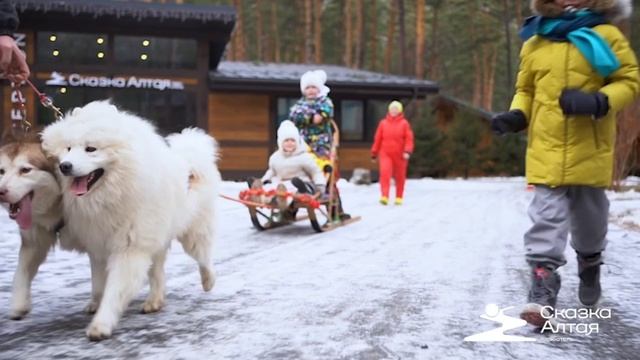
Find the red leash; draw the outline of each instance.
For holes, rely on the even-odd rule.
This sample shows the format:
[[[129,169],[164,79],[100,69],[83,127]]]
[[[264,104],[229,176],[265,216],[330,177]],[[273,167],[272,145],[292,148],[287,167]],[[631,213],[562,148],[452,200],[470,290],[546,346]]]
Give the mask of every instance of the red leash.
[[[49,109],[53,111],[56,118],[56,120],[61,120],[64,115],[61,110],[61,109],[55,106],[51,97],[48,96],[44,93],[39,91],[35,85],[27,78],[26,83],[29,85],[39,98],[40,102],[42,106]]]
[[[27,119],[26,108],[26,100],[20,88],[21,85],[12,82],[11,86],[15,93],[18,101],[14,105],[14,109],[21,113],[21,118],[21,126],[24,133],[28,132],[32,125]],[[54,112],[55,120],[60,120],[64,115],[60,108],[56,107],[50,97],[44,93],[39,91],[35,85],[28,79],[25,81],[38,97],[42,106],[49,109]]]

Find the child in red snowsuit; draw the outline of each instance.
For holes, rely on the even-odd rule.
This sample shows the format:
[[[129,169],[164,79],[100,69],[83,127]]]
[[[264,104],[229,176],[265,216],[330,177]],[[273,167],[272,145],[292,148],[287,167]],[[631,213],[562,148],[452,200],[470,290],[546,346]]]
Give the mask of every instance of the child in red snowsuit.
[[[388,205],[391,176],[394,177],[396,185],[396,194],[395,205],[402,205],[408,161],[414,149],[414,139],[413,132],[409,123],[404,117],[402,104],[398,101],[394,101],[389,104],[387,116],[381,120],[376,131],[374,143],[371,150],[372,160],[379,159],[379,167],[381,191],[381,196],[380,203],[384,205]]]

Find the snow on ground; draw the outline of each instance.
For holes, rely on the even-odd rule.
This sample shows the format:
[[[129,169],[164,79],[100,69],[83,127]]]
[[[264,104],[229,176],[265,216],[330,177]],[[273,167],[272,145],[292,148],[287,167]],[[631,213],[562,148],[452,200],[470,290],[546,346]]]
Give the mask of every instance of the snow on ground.
[[[306,222],[260,234],[251,228],[246,208],[230,201],[220,200],[220,226],[215,259],[218,281],[212,293],[202,292],[196,266],[175,243],[167,264],[167,305],[161,313],[146,315],[138,313],[147,290],[141,292],[128,309],[112,339],[97,343],[88,342],[83,332],[91,318],[81,312],[90,295],[89,265],[86,256],[59,250],[52,252],[33,284],[33,312],[21,322],[7,320],[11,281],[16,266],[19,241],[16,225],[0,212],[0,309],[0,359],[76,358],[81,359],[466,359],[558,358],[569,359],[636,359],[640,350],[640,318],[635,310],[640,302],[639,262],[640,242],[640,222],[640,195],[636,193],[609,194],[612,201],[608,251],[603,272],[604,299],[600,307],[612,309],[612,318],[599,320],[600,334],[539,335],[527,326],[508,333],[536,338],[536,343],[472,343],[462,341],[467,336],[496,328],[495,324],[480,318],[487,304],[494,303],[501,307],[516,306],[505,313],[517,317],[517,308],[525,301],[529,278],[523,256],[522,235],[530,224],[525,213],[531,196],[521,178],[468,180],[409,180],[405,206],[378,206],[378,185],[356,187],[346,183],[341,186],[347,210],[364,218],[360,222],[323,234],[314,234]],[[563,281],[558,308],[578,307],[575,255],[567,248],[568,265],[560,269]],[[235,196],[244,184],[225,182],[222,191]]]

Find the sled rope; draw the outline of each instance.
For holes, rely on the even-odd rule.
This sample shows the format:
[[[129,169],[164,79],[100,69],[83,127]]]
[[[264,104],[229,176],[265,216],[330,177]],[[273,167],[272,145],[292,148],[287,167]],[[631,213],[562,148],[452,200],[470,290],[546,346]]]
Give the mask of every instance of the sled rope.
[[[291,198],[295,201],[308,206],[314,209],[320,208],[321,204],[314,196],[306,194],[300,194],[288,192],[284,192],[276,190],[252,189],[248,189],[240,192],[239,199],[245,202],[250,202],[252,197],[259,196],[275,197],[286,198]],[[262,206],[266,204],[260,204]]]
[[[243,204],[244,205],[262,208],[267,208],[271,209],[275,208],[272,205],[255,202],[247,201],[239,199],[229,196],[222,194],[218,195],[225,199],[239,203]]]

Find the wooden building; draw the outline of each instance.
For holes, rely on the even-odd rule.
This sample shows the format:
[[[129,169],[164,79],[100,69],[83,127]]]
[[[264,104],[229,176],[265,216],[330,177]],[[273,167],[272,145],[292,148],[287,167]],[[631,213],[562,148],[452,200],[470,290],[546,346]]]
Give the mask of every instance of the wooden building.
[[[277,124],[288,115],[289,107],[300,97],[299,78],[307,70],[324,69],[327,73],[337,120],[343,134],[340,154],[342,167],[347,172],[356,167],[371,167],[368,153],[377,121],[385,115],[387,102],[397,98],[407,103],[438,91],[438,86],[433,82],[330,65],[274,64],[221,61],[235,23],[235,12],[232,7],[165,4],[100,0],[22,0],[17,3],[21,24],[15,37],[26,52],[36,86],[52,97],[55,103],[65,111],[93,100],[109,98],[117,105],[153,121],[163,133],[174,132],[188,126],[198,126],[212,134],[221,144],[221,169],[225,178],[238,178],[264,172],[269,154],[274,150]],[[53,121],[52,113],[37,104],[34,94],[26,86],[23,90],[27,101],[27,119],[41,127]],[[16,93],[6,84],[3,90],[3,127],[8,127],[22,115],[15,110]]]

